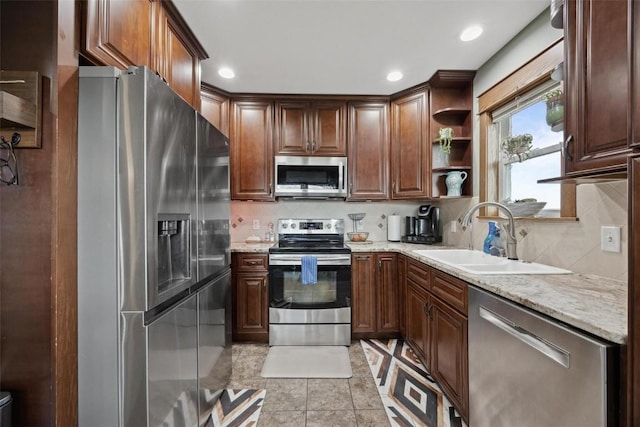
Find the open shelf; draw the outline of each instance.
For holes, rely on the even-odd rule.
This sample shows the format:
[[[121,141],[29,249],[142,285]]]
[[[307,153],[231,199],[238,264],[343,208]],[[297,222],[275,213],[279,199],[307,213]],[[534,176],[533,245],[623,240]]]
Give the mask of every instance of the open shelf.
[[[431,158],[431,172],[430,176],[432,184],[431,195],[433,199],[458,199],[471,197],[473,190],[473,146],[472,142],[473,126],[472,106],[473,94],[472,85],[475,72],[462,70],[439,70],[429,79],[430,95],[430,137],[432,141]],[[456,171],[466,172],[467,178],[463,183],[461,196],[446,197],[447,191],[445,180],[447,173]],[[450,153],[443,154],[438,137],[440,129],[445,127],[452,128],[453,136],[450,146]]]
[[[432,117],[438,122],[444,125],[458,125],[465,120],[467,116],[471,113],[471,109],[451,108],[444,108],[433,112]]]
[[[0,134],[9,140],[14,132],[20,133],[22,141],[14,148],[40,148],[41,104],[42,100],[41,93],[41,80],[38,72],[10,71],[1,71],[0,76]]]

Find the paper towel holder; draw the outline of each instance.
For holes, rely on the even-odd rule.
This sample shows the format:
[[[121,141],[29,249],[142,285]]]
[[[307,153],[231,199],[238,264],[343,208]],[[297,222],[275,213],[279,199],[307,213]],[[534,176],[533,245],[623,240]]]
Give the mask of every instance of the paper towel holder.
[[[387,241],[400,241],[401,239],[402,224],[401,219],[402,217],[394,213],[388,216],[387,221]]]

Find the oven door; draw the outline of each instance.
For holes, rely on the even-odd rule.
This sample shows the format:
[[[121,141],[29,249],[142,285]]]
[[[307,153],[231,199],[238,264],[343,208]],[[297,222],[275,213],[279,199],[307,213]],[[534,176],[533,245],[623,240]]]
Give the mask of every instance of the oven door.
[[[286,309],[321,309],[344,308],[351,306],[351,254],[326,254],[298,253],[296,254],[270,254],[269,263],[269,306],[273,308]],[[312,255],[317,257],[317,283],[310,285],[303,285],[301,279],[301,257],[305,255]]]

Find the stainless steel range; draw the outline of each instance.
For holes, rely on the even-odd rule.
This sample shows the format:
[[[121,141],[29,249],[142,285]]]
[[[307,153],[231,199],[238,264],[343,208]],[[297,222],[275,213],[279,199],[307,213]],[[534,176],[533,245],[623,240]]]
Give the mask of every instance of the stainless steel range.
[[[277,225],[279,244],[269,250],[269,311],[270,345],[349,345],[351,333],[351,251],[344,243],[344,219],[279,219]],[[311,268],[314,274],[312,283],[305,284],[303,277],[303,257],[305,262],[304,269]]]

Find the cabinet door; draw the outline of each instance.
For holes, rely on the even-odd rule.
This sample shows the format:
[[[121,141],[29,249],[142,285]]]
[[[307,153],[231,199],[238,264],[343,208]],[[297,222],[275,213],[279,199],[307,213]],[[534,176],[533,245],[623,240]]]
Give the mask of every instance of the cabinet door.
[[[198,55],[189,49],[186,41],[181,38],[181,32],[176,26],[163,7],[157,7],[157,28],[155,53],[157,72],[163,77],[170,87],[188,103],[199,110],[200,76],[200,68]]]
[[[391,106],[392,121],[391,126],[392,174],[392,199],[421,199],[429,196],[429,165],[430,157],[428,135],[428,113],[427,94],[424,90],[392,101]]]
[[[637,149],[640,148],[640,1],[632,1],[632,37],[631,41],[632,63],[632,101],[632,146]]]
[[[272,136],[273,108],[271,103],[266,101],[260,101],[242,100],[233,102],[230,134],[231,148],[230,152],[232,177],[231,186],[233,199],[247,199],[269,201],[274,201],[273,188],[273,155]]]
[[[430,333],[427,313],[430,300],[430,296],[422,287],[408,279],[407,284],[406,325],[406,338],[409,343],[423,361],[427,370],[431,369],[431,357],[429,345],[430,341]]]
[[[347,156],[346,137],[346,102],[327,102],[313,102],[310,116],[311,130],[310,134],[311,148],[311,154],[319,156]]]
[[[309,127],[308,112],[310,107],[308,102],[276,102],[276,155],[307,155],[311,153],[311,140]]]
[[[568,142],[566,161],[566,170],[568,174],[615,167],[626,168],[626,156],[628,152],[628,129],[629,79],[627,30],[628,26],[628,1],[570,0],[565,5],[568,21],[565,41],[567,65],[565,104],[565,137]]]
[[[388,199],[389,158],[390,150],[388,124],[388,104],[384,102],[351,102],[348,108],[349,120],[348,156],[349,162],[348,166],[349,172],[349,194],[348,199],[352,201],[361,200],[384,200]]]
[[[406,268],[406,257],[399,253],[397,262],[398,268],[398,272],[397,276],[398,280],[398,305],[399,327],[400,332],[402,336],[406,336],[406,315],[407,293]]]
[[[378,290],[377,295],[378,305],[377,314],[377,332],[399,332],[398,300],[399,288],[398,284],[397,263],[397,255],[390,253],[388,254],[376,254],[377,272],[377,286]]]
[[[217,93],[208,87],[203,85],[201,88],[200,97],[200,111],[203,116],[226,136],[229,137],[229,104],[230,102],[228,97]]]
[[[467,318],[450,308],[436,297],[431,299],[432,307],[429,311],[431,316],[431,372],[434,377],[457,409],[466,419],[468,412],[468,373],[467,338]]]
[[[371,253],[360,253],[352,255],[352,333],[373,334],[376,330],[376,285],[375,276],[376,270],[375,265],[375,256]]]
[[[86,0],[85,35],[83,53],[99,64],[110,65],[122,69],[135,65],[144,65],[154,68],[151,60],[152,44],[153,2],[149,0],[116,1],[102,0]]]
[[[239,340],[244,336],[249,340],[257,339],[261,336],[268,338],[268,294],[267,290],[268,272],[252,272],[248,273],[242,272],[238,272],[235,276],[235,284],[236,308],[234,334]]]

